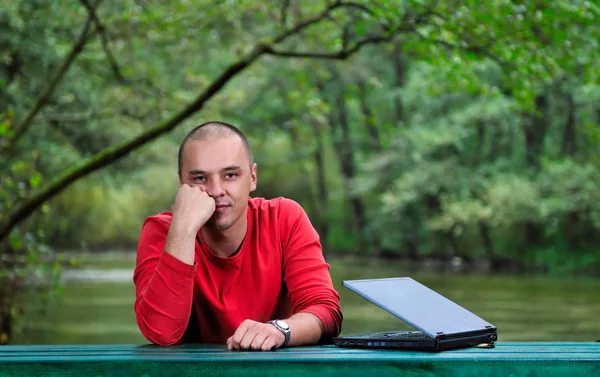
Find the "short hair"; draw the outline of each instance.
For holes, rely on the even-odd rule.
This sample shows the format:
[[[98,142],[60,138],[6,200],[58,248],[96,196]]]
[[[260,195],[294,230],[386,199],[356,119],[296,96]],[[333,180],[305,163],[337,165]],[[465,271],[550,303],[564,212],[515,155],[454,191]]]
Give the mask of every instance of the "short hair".
[[[182,158],[184,147],[188,140],[195,140],[199,141],[208,139],[209,138],[221,138],[236,135],[240,138],[242,142],[249,161],[250,169],[254,163],[253,154],[247,138],[242,131],[230,124],[219,121],[208,121],[197,126],[188,133],[180,145],[178,155],[178,174],[181,178],[182,170]]]

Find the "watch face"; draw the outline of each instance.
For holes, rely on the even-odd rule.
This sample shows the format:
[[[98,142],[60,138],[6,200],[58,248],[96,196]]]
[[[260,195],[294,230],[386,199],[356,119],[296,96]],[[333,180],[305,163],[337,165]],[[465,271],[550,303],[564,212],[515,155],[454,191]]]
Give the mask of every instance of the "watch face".
[[[286,322],[279,320],[276,321],[277,325],[286,330],[290,329],[289,328],[288,324]]]

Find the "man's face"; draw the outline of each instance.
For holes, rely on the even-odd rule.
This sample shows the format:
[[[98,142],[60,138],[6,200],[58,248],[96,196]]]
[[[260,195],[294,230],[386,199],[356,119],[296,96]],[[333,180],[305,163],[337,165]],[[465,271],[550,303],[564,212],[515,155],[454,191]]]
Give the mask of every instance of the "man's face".
[[[236,223],[246,215],[249,193],[256,189],[256,163],[251,167],[242,140],[236,135],[226,137],[214,138],[200,141],[194,140],[187,141],[184,147],[182,157],[182,168],[180,180],[180,185],[186,183],[193,186],[197,186],[214,198],[216,203],[216,211],[204,226],[218,230],[223,230],[227,229]]]

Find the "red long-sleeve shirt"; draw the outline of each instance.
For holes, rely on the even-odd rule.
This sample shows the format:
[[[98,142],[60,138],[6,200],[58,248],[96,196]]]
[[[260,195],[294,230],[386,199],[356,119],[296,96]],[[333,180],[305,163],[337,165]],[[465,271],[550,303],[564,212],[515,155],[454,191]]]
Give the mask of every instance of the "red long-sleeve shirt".
[[[248,230],[239,253],[227,259],[216,255],[206,246],[199,231],[195,246],[195,265],[185,264],[163,250],[171,219],[171,212],[166,212],[147,218],[142,228],[138,244],[136,266],[133,277],[136,288],[135,312],[138,325],[143,335],[151,342],[162,345],[169,345],[191,341],[205,343],[225,343],[244,319],[264,322],[274,319],[284,319],[298,312],[312,313],[323,322],[325,339],[338,335],[341,329],[342,315],[338,293],[333,288],[328,265],[323,258],[319,237],[301,206],[290,199],[279,198],[271,200],[260,198],[249,198],[247,214]]]

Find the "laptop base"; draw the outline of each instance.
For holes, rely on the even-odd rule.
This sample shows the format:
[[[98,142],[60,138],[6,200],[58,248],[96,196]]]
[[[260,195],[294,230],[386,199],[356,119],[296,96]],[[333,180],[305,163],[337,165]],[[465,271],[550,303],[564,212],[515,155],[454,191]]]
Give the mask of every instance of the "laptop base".
[[[388,332],[362,334],[356,335],[335,337],[333,340],[335,346],[345,348],[384,349],[423,351],[439,352],[444,350],[466,348],[486,344],[491,345],[497,340],[497,336],[495,332],[491,333],[443,339],[433,339],[419,331],[390,331]]]

